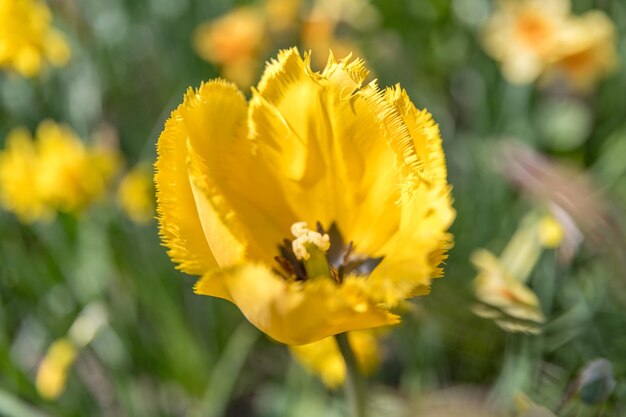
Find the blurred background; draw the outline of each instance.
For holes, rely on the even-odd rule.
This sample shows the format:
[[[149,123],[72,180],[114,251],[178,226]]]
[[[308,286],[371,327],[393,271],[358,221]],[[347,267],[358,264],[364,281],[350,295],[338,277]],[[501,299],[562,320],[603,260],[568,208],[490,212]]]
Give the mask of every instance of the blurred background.
[[[235,81],[248,96],[268,60],[280,49],[296,45],[312,52],[313,69],[322,69],[329,54],[362,56],[381,87],[401,83],[419,109],[427,107],[441,127],[457,214],[452,230],[456,242],[447,259],[445,277],[434,282],[431,295],[415,299],[404,313],[403,323],[379,337],[370,382],[373,415],[404,416],[600,416],[626,416],[626,240],[623,229],[626,200],[626,5],[622,0],[508,0],[244,0],[53,0],[48,2],[0,0],[0,200],[4,208],[0,213],[0,416],[345,416],[342,392],[328,387],[283,347],[253,329],[230,302],[193,294],[194,278],[177,272],[158,238],[151,176],[157,137],[187,88],[219,76]]]

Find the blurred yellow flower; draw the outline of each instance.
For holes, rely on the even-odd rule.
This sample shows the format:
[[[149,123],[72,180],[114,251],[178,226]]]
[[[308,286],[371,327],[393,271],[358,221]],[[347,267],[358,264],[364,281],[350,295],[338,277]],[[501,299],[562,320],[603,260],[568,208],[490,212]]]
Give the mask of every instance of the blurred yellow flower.
[[[65,391],[68,374],[81,349],[88,345],[108,323],[108,316],[105,307],[100,302],[96,301],[87,305],[78,316],[70,328],[67,336],[58,339],[52,343],[41,362],[37,371],[35,386],[41,396],[48,399],[56,399]]]
[[[567,24],[570,11],[570,5],[569,0],[504,0],[499,3],[499,8],[488,20],[483,28],[482,40],[486,52],[501,64],[504,77],[512,83],[521,84],[529,83],[536,80],[544,71],[547,64],[555,58],[560,35]]]
[[[42,194],[42,190],[39,185],[38,164],[38,152],[29,132],[21,127],[10,132],[6,140],[6,149],[0,152],[0,204],[6,209],[15,213],[22,222],[28,223],[38,220],[50,219],[54,212]]]
[[[139,224],[144,224],[149,222],[154,216],[154,201],[155,201],[151,170],[148,166],[143,165],[139,165],[135,167],[123,177],[118,187],[117,196],[118,203],[131,220]]]
[[[561,225],[552,215],[542,217],[538,226],[538,235],[539,239],[544,246],[548,248],[555,248],[559,246],[562,242],[564,238],[565,233],[563,228]]]
[[[294,357],[307,369],[320,377],[323,383],[330,388],[337,388],[344,383],[346,376],[346,364],[334,337],[330,337],[308,344],[296,346],[290,346],[290,350]],[[354,331],[348,333],[348,339],[355,356],[360,372],[367,376],[376,370],[380,360],[380,353],[376,336],[370,331]]]
[[[265,23],[265,18],[261,10],[250,6],[237,8],[217,19],[205,22],[197,27],[193,36],[193,45],[196,52],[202,59],[221,66],[222,75],[242,86],[249,86],[252,82],[258,68],[259,56],[266,38]]]
[[[16,72],[24,76],[31,77],[36,75],[42,70],[46,61],[55,66],[62,66],[67,62],[70,56],[70,49],[62,34],[51,26],[52,14],[44,1],[36,0],[1,0],[0,5],[0,66]]]
[[[112,149],[104,147],[95,147],[87,148],[83,143],[68,126],[49,121],[42,121],[37,130],[37,143],[39,155],[39,165],[41,193],[48,202],[62,211],[75,212],[82,210],[94,201],[102,197],[111,178],[119,164],[119,155]]]
[[[479,271],[474,282],[474,289],[476,297],[482,303],[474,306],[474,313],[481,317],[495,320],[496,324],[505,330],[515,332],[539,333],[541,324],[545,320],[536,294],[523,283],[510,273],[507,267],[497,257],[487,250],[481,249],[472,253],[471,261]]]
[[[452,242],[447,230],[454,217],[439,129],[428,112],[416,109],[399,85],[382,91],[374,82],[362,85],[367,73],[363,61],[331,58],[321,74],[310,69],[310,55],[301,56],[295,48],[283,51],[269,64],[248,105],[235,86],[221,80],[210,81],[194,91],[189,89],[182,104],[172,113],[159,139],[156,179],[160,236],[180,270],[201,277],[195,287],[196,293],[224,298],[235,303],[251,323],[278,341],[292,345],[312,343],[335,334],[397,323],[400,319],[389,311],[404,299],[429,292],[430,280],[443,274],[439,266]]]
[[[590,11],[579,17],[573,17],[567,27],[560,36],[557,58],[551,64],[547,75],[548,79],[562,75],[574,88],[584,91],[590,89],[599,79],[613,71],[617,65],[617,59],[615,35],[615,27],[610,18],[600,11]]]
[[[80,211],[104,194],[105,190],[119,163],[119,156],[115,150],[105,147],[97,147],[87,148],[69,127],[47,120],[40,123],[36,133],[36,141],[26,130],[19,128],[10,133],[7,139],[7,148],[0,153],[0,201],[5,208],[16,213],[21,221],[28,222],[48,219],[56,210],[74,212]]]
[[[56,399],[65,389],[69,369],[74,362],[78,351],[77,347],[68,339],[63,338],[54,342],[50,347],[39,367],[36,378],[36,387],[41,396],[48,399]]]
[[[474,309],[474,313],[484,318],[494,319],[497,325],[508,331],[516,332],[539,333],[541,325],[545,319],[537,296],[525,283],[536,264],[544,248],[554,248],[562,242],[563,231],[557,221],[550,215],[539,216],[532,211],[524,220],[499,258],[486,249],[480,249],[473,252],[470,259],[478,271],[474,284],[475,297],[481,302]]]

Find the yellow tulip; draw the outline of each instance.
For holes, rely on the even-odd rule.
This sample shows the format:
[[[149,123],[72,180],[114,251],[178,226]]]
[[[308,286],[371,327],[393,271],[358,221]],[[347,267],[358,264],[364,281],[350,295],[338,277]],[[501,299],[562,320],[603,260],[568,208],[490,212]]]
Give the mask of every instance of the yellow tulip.
[[[367,72],[362,61],[331,58],[322,73],[311,71],[309,54],[302,57],[295,48],[280,52],[277,59],[270,62],[249,103],[234,85],[221,80],[211,81],[187,93],[182,104],[173,112],[159,138],[156,181],[160,234],[179,270],[201,277],[194,288],[197,293],[232,300],[251,323],[278,341],[292,345],[310,343],[343,332],[394,324],[400,319],[389,311],[404,299],[429,292],[431,279],[443,274],[439,266],[452,242],[447,230],[454,217],[439,129],[426,110],[417,110],[400,86],[380,90],[375,82],[363,85]]]

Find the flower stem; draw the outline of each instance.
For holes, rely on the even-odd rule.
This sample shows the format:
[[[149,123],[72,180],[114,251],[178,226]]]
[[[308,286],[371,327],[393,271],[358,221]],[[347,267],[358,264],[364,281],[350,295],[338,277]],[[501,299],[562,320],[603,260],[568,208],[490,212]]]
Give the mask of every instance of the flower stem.
[[[342,333],[335,336],[338,346],[346,364],[347,372],[347,376],[345,385],[345,389],[348,402],[351,404],[352,414],[353,417],[366,417],[366,396],[364,380],[360,374],[357,365],[356,359],[353,351],[351,347],[347,333]]]

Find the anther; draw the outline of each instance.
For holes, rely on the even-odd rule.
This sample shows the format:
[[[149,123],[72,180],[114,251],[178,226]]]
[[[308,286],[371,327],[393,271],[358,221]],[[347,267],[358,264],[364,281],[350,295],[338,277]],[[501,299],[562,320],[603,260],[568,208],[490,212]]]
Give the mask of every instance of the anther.
[[[299,222],[293,224],[291,227],[291,231],[295,238],[292,242],[292,249],[295,255],[298,260],[307,260],[311,257],[309,251],[317,249],[325,253],[330,247],[330,239],[328,234],[323,234],[310,230],[305,222]]]
[[[328,234],[324,234],[311,230],[305,222],[300,222],[292,224],[291,231],[295,238],[291,243],[293,253],[298,261],[302,262],[308,278],[316,278],[322,276],[330,276],[330,267],[326,258],[326,253],[330,247],[330,238]]]

